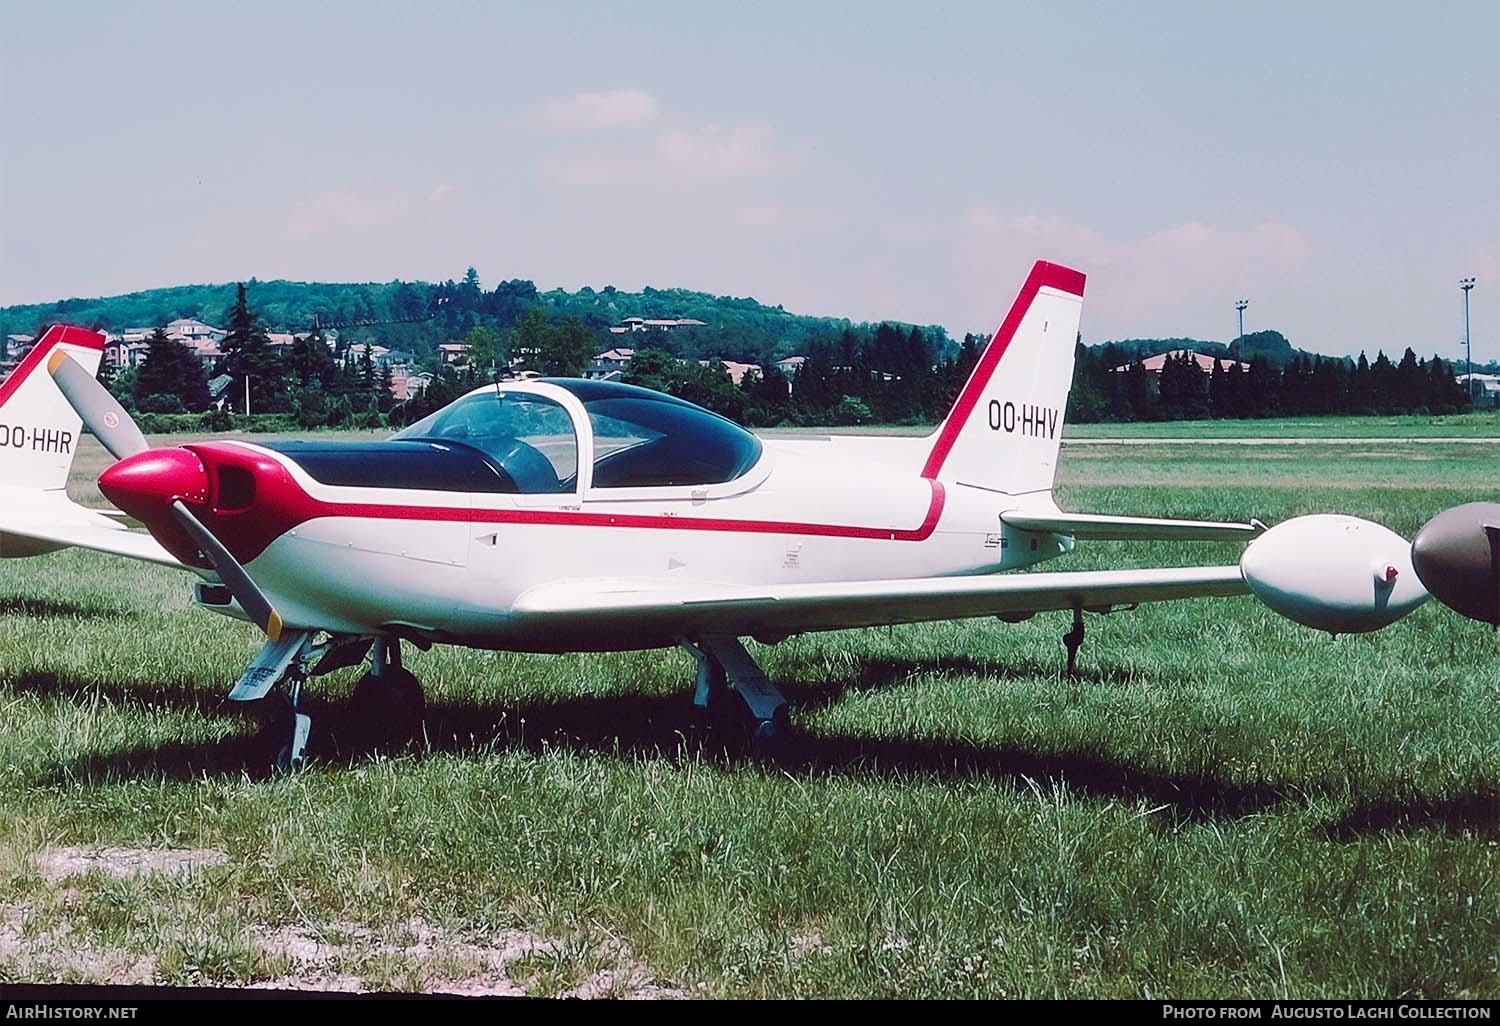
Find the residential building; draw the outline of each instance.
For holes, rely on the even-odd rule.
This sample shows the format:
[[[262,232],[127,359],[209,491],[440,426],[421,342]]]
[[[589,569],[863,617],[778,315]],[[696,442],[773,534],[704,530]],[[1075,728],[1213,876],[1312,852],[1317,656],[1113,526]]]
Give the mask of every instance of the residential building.
[[[615,380],[622,376],[636,351],[630,348],[616,348],[600,354],[593,358],[585,371],[585,377],[601,380]]]
[[[1233,369],[1236,364],[1242,370],[1248,372],[1250,364],[1226,358],[1217,359],[1189,350],[1179,349],[1149,357],[1141,361],[1147,374],[1159,376],[1168,359],[1179,359],[1185,354],[1190,357],[1204,374],[1212,374],[1216,362],[1222,365],[1222,369],[1226,371]],[[1113,368],[1113,372],[1122,373],[1129,369],[1129,364]]]
[[[608,328],[611,334],[625,334],[633,332],[654,330],[669,331],[677,328],[706,326],[706,322],[691,318],[669,319],[649,319],[638,317],[630,317],[623,319],[618,325]]]
[[[1492,409],[1500,408],[1500,375],[1496,375],[1476,373],[1472,375],[1458,375],[1456,379],[1460,386],[1465,388],[1473,397],[1475,408]],[[1471,377],[1474,384],[1470,384]]]

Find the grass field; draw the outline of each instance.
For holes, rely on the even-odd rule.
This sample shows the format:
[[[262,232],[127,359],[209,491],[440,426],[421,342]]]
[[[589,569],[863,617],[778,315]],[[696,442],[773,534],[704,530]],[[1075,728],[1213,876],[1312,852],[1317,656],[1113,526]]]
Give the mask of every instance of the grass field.
[[[689,714],[690,661],[679,652],[536,658],[442,650],[408,658],[430,695],[429,748],[418,757],[328,760],[293,778],[266,779],[247,768],[251,726],[221,699],[258,644],[251,629],[193,609],[179,575],[71,551],[0,568],[0,982],[101,979],[537,993],[852,996],[1500,996],[1500,637],[1431,604],[1378,635],[1332,639],[1280,620],[1251,598],[1180,603],[1092,618],[1076,681],[1061,678],[1063,613],[1017,625],[980,621],[813,636],[755,650],[792,700],[802,742],[789,766],[769,769],[731,756]],[[1314,510],[1365,514],[1409,536],[1438,509],[1495,494],[1500,458],[1486,445],[1066,447],[1060,475],[1064,508],[1151,515],[1278,520]],[[1092,544],[1054,568],[1232,561],[1235,546]],[[310,704],[322,723],[336,722],[355,673],[321,678]]]
[[[1419,415],[1399,416],[1306,417],[1245,420],[1222,420],[1111,424],[1067,424],[1065,438],[1254,438],[1258,439],[1293,438],[1384,438],[1417,439],[1447,437],[1500,438],[1500,411],[1438,416]]]

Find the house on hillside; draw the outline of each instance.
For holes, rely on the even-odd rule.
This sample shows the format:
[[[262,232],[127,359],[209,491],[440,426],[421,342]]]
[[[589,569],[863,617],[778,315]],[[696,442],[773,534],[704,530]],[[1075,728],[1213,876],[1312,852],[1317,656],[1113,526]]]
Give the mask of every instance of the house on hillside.
[[[585,371],[585,377],[598,380],[616,380],[623,375],[635,353],[633,348],[616,348],[594,356]]]
[[[220,342],[227,336],[228,332],[224,330],[194,319],[181,318],[172,321],[164,326],[167,337],[188,341]]]
[[[1173,359],[1179,360],[1185,355],[1191,358],[1204,374],[1213,374],[1215,362],[1221,365],[1221,370],[1228,371],[1236,367],[1248,373],[1250,364],[1226,358],[1218,359],[1186,349],[1179,349],[1149,357],[1141,361],[1147,374],[1159,378],[1168,360]],[[1125,373],[1132,364],[1112,368],[1113,373]]]
[[[737,386],[742,386],[747,376],[762,377],[761,365],[743,363],[727,360],[717,361],[725,370],[733,383]],[[707,367],[716,361],[705,360],[699,360],[700,366]]]
[[[706,322],[690,318],[668,319],[649,319],[638,317],[629,317],[622,320],[618,325],[612,326],[608,329],[611,334],[625,334],[642,331],[669,331],[681,328],[706,326]]]
[[[426,372],[413,372],[404,367],[393,372],[391,383],[391,391],[393,398],[399,401],[405,401],[421,395],[433,381],[433,374]]]

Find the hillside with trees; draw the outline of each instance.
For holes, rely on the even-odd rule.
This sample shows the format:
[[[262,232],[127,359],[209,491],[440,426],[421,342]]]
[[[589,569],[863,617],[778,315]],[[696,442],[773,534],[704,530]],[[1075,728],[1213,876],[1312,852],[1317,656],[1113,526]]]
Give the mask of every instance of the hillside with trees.
[[[610,337],[606,329],[628,317],[701,320],[704,326],[658,341],[686,359],[717,357],[759,364],[804,351],[813,339],[836,339],[841,331],[859,326],[847,319],[799,315],[746,298],[719,296],[689,290],[645,288],[635,293],[613,288],[539,291],[530,280],[508,280],[486,290],[472,266],[458,281],[339,284],[249,280],[245,285],[260,322],[272,331],[294,332],[342,326],[353,328],[355,340],[434,357],[440,343],[461,340],[476,326],[505,336],[527,310],[538,309],[554,322],[573,317],[606,342],[629,343]],[[64,322],[107,331],[156,327],[184,317],[222,326],[236,303],[236,284],[160,288],[113,297],[0,307],[0,334],[35,334],[49,323]],[[926,326],[922,330],[942,348],[950,345],[942,327]]]
[[[235,407],[247,393],[253,410],[305,427],[368,427],[412,422],[481,383],[521,370],[556,376],[581,375],[596,353],[622,345],[636,350],[624,379],[681,396],[753,426],[794,425],[933,424],[946,413],[989,338],[968,334],[959,345],[940,327],[802,316],[746,298],[719,297],[680,289],[539,291],[531,281],[510,279],[486,291],[473,267],[459,281],[334,284],[277,281],[161,289],[108,298],[0,308],[0,334],[35,334],[57,320],[100,329],[156,328],[143,361],[108,383],[127,406],[146,415],[198,413],[211,405],[204,367],[159,328],[180,317],[207,321],[227,329],[214,375],[226,375]],[[1078,348],[1067,418],[1073,422],[1167,420],[1345,414],[1446,413],[1464,411],[1470,403],[1447,362],[1406,349],[1397,363],[1378,351],[1374,360],[1321,356],[1297,350],[1283,334],[1268,329],[1227,344],[1195,339],[1131,339]],[[423,394],[398,402],[392,393],[392,368],[371,361],[371,346],[403,351],[432,379]],[[1182,349],[1220,360],[1208,374],[1189,358],[1169,358],[1158,375],[1147,372],[1142,360]],[[611,333],[626,317],[702,322],[689,327]],[[457,341],[468,347],[466,364],[454,366],[438,347]],[[760,365],[736,385],[720,360]],[[775,362],[793,354],[805,358],[794,379],[785,378]],[[299,335],[291,345],[272,347],[267,333],[273,329]],[[223,425],[228,414],[218,411],[212,424]]]

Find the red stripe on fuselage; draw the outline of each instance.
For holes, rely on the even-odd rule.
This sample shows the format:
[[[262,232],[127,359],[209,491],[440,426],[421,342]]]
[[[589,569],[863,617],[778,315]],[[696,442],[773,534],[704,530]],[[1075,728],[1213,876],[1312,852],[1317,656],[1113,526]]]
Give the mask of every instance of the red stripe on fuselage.
[[[922,470],[922,477],[930,479],[936,478],[964,425],[977,404],[994,372],[1041,287],[1050,287],[1079,296],[1083,296],[1086,277],[1082,272],[1044,261],[1037,261],[1008,313],[985,350],[949,415],[945,420],[932,450]]]
[[[939,481],[929,481],[931,501],[922,520],[915,528],[889,528],[774,520],[750,520],[674,515],[626,514],[526,508],[496,509],[329,501],[307,494],[276,455],[234,443],[202,443],[189,446],[204,462],[216,493],[219,467],[236,466],[249,471],[255,478],[257,494],[247,509],[226,512],[195,506],[211,530],[241,562],[250,562],[277,538],[308,521],[333,517],[359,519],[486,524],[514,524],[652,530],[703,531],[748,534],[784,534],[819,537],[922,542],[933,535],[945,506],[945,489]]]
[[[535,524],[539,525],[607,527],[638,529],[801,535],[879,540],[921,541],[931,536],[940,518],[945,501],[945,490],[939,482],[931,481],[931,500],[924,519],[915,529],[903,529],[781,521],[741,520],[671,515],[614,514],[528,509],[477,509],[325,502],[313,499],[317,509],[316,517],[356,517],[447,522]]]
[[[22,360],[16,368],[0,385],[0,405],[7,401],[20,387],[26,379],[39,365],[43,364],[50,353],[57,345],[65,343],[102,352],[105,342],[103,334],[86,329],[64,325],[52,325]]]

